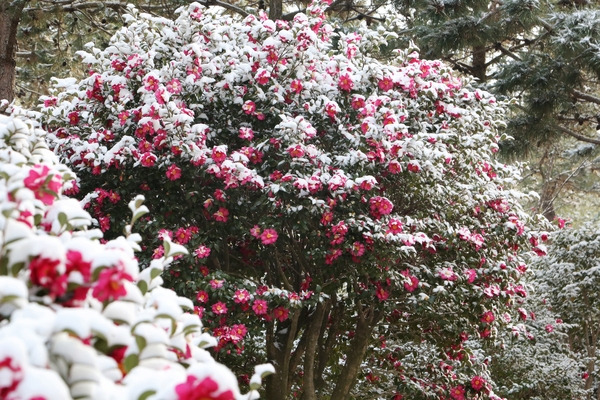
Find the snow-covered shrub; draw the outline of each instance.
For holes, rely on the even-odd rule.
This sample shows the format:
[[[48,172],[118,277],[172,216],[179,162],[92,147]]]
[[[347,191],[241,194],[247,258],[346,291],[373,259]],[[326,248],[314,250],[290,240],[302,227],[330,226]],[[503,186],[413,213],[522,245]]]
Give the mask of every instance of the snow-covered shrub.
[[[55,96],[44,99],[44,122],[52,133],[52,147],[83,179],[73,186],[107,235],[119,235],[130,195],[143,189],[151,217],[137,228],[148,246],[140,257],[145,260],[164,257],[163,238],[188,247],[191,254],[175,261],[164,277],[166,284],[191,300],[218,340],[219,358],[238,358],[236,374],[248,374],[245,366],[267,358],[279,371],[266,382],[269,400],[286,399],[293,393],[311,398],[350,398],[356,380],[366,378],[363,360],[381,345],[373,336],[388,336],[398,345],[426,342],[440,360],[458,365],[451,373],[420,376],[420,369],[394,370],[398,394],[421,391],[430,396],[491,396],[491,386],[471,382],[480,373],[471,367],[464,340],[493,340],[515,298],[528,294],[519,282],[527,268],[523,253],[546,251],[537,231],[541,226],[518,205],[521,193],[513,189],[519,171],[494,159],[503,125],[503,108],[490,94],[477,90],[452,75],[451,68],[438,61],[423,61],[414,50],[401,50],[389,64],[376,60],[377,50],[391,34],[384,28],[337,34],[325,20],[323,4],[314,4],[291,21],[271,21],[263,14],[242,19],[194,4],[181,8],[175,21],[130,11],[127,27],[117,32],[106,49],[92,48],[81,56],[91,70],[88,78],[57,80]],[[405,384],[419,378],[419,386]]]
[[[214,361],[205,348],[216,344],[216,340],[202,329],[200,318],[193,312],[193,301],[178,296],[171,290],[163,288],[160,275],[176,255],[187,252],[182,246],[165,241],[165,255],[155,260],[141,272],[134,254],[139,248],[140,235],[131,232],[131,224],[147,211],[141,195],[129,204],[134,216],[127,228],[127,236],[104,242],[98,229],[87,230],[92,219],[77,201],[63,196],[64,183],[74,178],[69,169],[60,163],[45,143],[44,132],[31,121],[15,116],[0,116],[0,399],[59,400],[74,398],[99,399],[166,399],[181,400],[204,399],[226,400],[257,398],[257,391],[242,396],[236,378],[228,368]],[[255,388],[260,385],[260,377],[270,366],[256,367]]]

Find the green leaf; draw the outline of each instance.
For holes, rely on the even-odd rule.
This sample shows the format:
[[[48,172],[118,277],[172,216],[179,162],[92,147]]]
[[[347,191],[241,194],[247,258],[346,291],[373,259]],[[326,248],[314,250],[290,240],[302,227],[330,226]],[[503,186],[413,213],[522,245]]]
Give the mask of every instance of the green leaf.
[[[18,262],[20,263],[15,263],[11,268],[11,272],[13,276],[17,276],[20,271],[20,270],[24,268],[25,264],[24,262]]]
[[[139,364],[139,358],[137,354],[130,354],[125,358],[124,363],[124,367],[126,371],[128,373],[135,367]]]
[[[140,352],[145,348],[147,343],[145,339],[141,336],[135,336],[136,343]]]
[[[156,393],[156,391],[150,390],[141,394],[138,398],[138,400],[144,400]]]
[[[65,213],[61,212],[58,215],[58,220],[60,224],[61,227],[63,227],[67,225],[68,221],[67,215]]]
[[[160,275],[162,272],[162,270],[158,268],[153,268],[150,273],[151,280],[152,279],[153,279]]]
[[[147,293],[148,289],[148,285],[146,281],[140,280],[137,284],[138,288],[139,288],[143,295]]]

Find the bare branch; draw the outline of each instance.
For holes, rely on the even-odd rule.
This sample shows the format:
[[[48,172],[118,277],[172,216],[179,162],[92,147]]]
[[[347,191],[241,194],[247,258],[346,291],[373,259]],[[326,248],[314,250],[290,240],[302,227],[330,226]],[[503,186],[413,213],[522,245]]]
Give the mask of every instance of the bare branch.
[[[504,54],[517,61],[522,61],[522,59],[517,55],[511,51],[505,48],[500,44],[497,47],[497,49],[501,51]]]
[[[207,6],[219,6],[231,11],[235,12],[239,14],[243,17],[248,17],[249,13],[238,7],[232,4],[231,4],[217,0],[206,0],[208,1],[200,2],[200,4]]]
[[[600,104],[600,98],[592,95],[590,95],[574,89],[571,93],[575,98],[588,101],[596,104]]]
[[[587,137],[572,131],[562,126],[558,125],[557,124],[558,129],[562,132],[567,134],[581,141],[583,141],[589,143],[600,145],[600,140]]]

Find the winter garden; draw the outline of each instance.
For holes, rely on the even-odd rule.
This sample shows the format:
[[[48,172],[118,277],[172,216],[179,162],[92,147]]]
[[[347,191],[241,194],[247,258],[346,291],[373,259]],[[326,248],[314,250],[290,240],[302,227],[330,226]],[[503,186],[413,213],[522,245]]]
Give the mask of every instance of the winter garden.
[[[0,121],[0,398],[10,400],[121,399],[141,400],[352,399],[592,399],[599,395],[595,364],[600,321],[598,302],[600,231],[592,222],[573,228],[561,218],[551,220],[526,206],[540,196],[522,187],[524,165],[506,162],[499,154],[509,136],[510,100],[495,96],[444,61],[425,59],[412,44],[384,53],[399,38],[394,20],[342,30],[326,13],[332,2],[315,2],[289,20],[272,20],[262,11],[244,16],[196,3],[184,5],[169,19],[128,6],[124,24],[103,47],[91,42],[78,54],[84,75],[57,78],[35,108],[4,101]]]

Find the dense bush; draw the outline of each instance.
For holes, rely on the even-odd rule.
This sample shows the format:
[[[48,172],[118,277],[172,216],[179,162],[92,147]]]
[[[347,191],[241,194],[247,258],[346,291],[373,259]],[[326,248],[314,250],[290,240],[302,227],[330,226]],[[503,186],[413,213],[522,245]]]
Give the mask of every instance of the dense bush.
[[[488,94],[461,82],[442,62],[421,60],[413,50],[402,51],[387,65],[374,57],[389,35],[385,28],[338,34],[324,19],[322,4],[315,4],[289,22],[251,16],[242,20],[194,4],[180,10],[175,22],[130,10],[127,26],[115,34],[109,47],[81,54],[90,68],[89,78],[57,80],[55,96],[44,99],[44,122],[52,132],[52,148],[81,176],[69,192],[78,194],[109,238],[122,231],[130,197],[142,189],[152,216],[138,229],[152,244],[143,251],[142,260],[164,257],[163,238],[188,247],[191,254],[175,261],[163,279],[181,295],[191,299],[218,341],[219,358],[235,358],[236,373],[244,378],[249,364],[266,359],[274,363],[278,372],[267,381],[267,398],[277,400],[294,393],[306,399],[350,397],[356,381],[372,374],[362,364],[365,357],[381,350],[380,335],[391,337],[396,349],[385,368],[394,373],[395,394],[450,396],[454,398],[493,396],[492,383],[475,379],[485,373],[485,364],[472,365],[464,340],[492,339],[515,298],[528,294],[518,282],[527,269],[522,255],[532,250],[542,255],[546,251],[538,232],[542,226],[524,212],[518,202],[522,194],[512,188],[519,171],[495,160],[504,109]],[[423,342],[436,362],[423,361],[424,370],[400,367]],[[439,368],[441,361],[456,368]]]
[[[134,253],[139,247],[140,235],[131,232],[131,223],[147,211],[140,196],[130,203],[133,218],[127,228],[128,235],[101,243],[102,234],[98,229],[88,230],[91,218],[76,201],[62,196],[63,182],[74,177],[67,167],[59,163],[44,141],[44,132],[32,122],[18,117],[0,116],[0,398],[40,400],[80,398],[99,399],[162,399],[185,400],[202,398],[218,400],[258,398],[257,391],[241,396],[235,375],[228,368],[216,362],[205,349],[216,344],[216,339],[203,331],[199,317],[191,312],[194,303],[162,287],[161,272],[177,254],[187,252],[181,246],[165,241],[166,253],[140,272]],[[259,366],[253,381],[260,386],[260,375],[270,370],[271,366]]]

